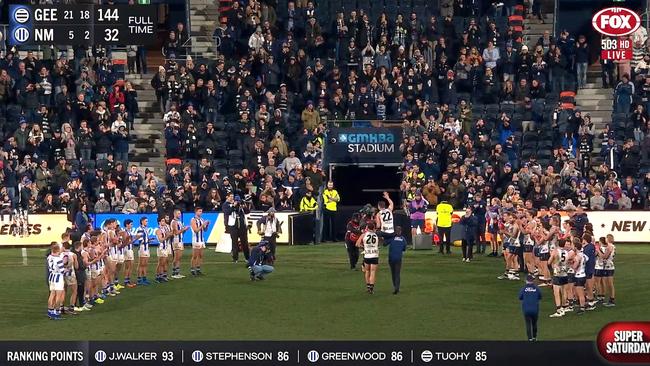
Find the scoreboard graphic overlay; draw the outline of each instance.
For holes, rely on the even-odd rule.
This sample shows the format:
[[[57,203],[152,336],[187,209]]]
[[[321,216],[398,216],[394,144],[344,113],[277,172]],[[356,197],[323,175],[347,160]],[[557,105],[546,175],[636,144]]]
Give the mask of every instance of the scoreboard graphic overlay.
[[[9,5],[9,29],[7,37],[10,45],[59,45],[86,46],[95,44],[110,45],[148,45],[156,42],[157,12],[155,6],[145,5],[132,6],[126,5],[34,5]]]

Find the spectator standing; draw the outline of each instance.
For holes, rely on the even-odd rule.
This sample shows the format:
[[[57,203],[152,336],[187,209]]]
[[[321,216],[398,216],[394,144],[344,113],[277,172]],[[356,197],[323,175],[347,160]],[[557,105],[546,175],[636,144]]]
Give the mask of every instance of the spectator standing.
[[[615,113],[629,113],[635,92],[635,88],[633,84],[629,79],[629,74],[623,74],[620,81],[616,86],[614,90],[615,106]]]
[[[587,78],[587,69],[589,62],[589,50],[585,35],[580,35],[576,44],[575,57],[577,80],[578,88],[581,89],[585,87]]]

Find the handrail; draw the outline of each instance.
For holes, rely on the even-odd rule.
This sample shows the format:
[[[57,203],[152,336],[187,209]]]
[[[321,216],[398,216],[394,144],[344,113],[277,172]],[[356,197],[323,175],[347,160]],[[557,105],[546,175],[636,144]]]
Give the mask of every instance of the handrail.
[[[337,127],[362,127],[357,125],[363,125],[366,127],[374,127],[378,128],[385,127],[396,127],[401,126],[404,122],[404,120],[378,120],[358,119],[353,120],[327,120],[327,128]]]

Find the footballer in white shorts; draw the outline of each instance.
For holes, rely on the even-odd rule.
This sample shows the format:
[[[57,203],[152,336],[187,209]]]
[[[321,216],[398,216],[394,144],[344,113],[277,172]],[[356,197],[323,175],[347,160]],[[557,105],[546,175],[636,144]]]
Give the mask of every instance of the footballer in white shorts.
[[[49,290],[52,291],[64,291],[65,287],[64,278],[62,275],[58,274],[51,274],[49,280]]]

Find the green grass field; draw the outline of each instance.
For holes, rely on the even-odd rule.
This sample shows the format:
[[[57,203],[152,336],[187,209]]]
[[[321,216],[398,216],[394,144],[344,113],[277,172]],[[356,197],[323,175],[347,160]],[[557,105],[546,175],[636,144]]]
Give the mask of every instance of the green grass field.
[[[228,255],[215,253],[210,249],[206,252],[205,277],[174,280],[166,284],[122,290],[122,294],[87,312],[61,322],[49,321],[46,316],[47,291],[44,276],[44,249],[29,249],[27,265],[23,265],[21,249],[0,249],[0,314],[0,339],[7,340],[374,340],[523,340],[525,335],[517,294],[524,281],[498,281],[496,277],[502,269],[502,259],[480,257],[470,264],[460,262],[459,247],[451,257],[435,255],[430,251],[407,251],[402,272],[402,293],[393,296],[385,249],[382,254],[375,296],[366,294],[362,273],[349,270],[343,245],[308,246],[279,247],[276,271],[264,282],[250,282],[244,264],[232,264]],[[616,266],[617,308],[600,308],[581,317],[572,314],[559,319],[547,318],[553,309],[550,289],[545,289],[540,326],[540,340],[593,340],[603,325],[616,320],[649,320],[648,299],[650,295],[650,245],[618,245]],[[182,270],[187,273],[187,263]],[[150,275],[155,267],[151,264]]]

